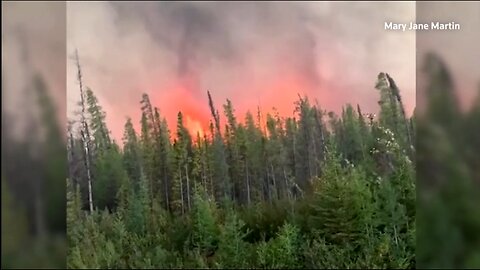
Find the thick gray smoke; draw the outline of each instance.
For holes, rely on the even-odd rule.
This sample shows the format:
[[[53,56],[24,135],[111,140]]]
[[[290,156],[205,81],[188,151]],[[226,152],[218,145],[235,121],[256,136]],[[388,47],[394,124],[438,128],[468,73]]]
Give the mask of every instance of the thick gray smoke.
[[[151,37],[158,47],[175,55],[176,59],[171,68],[175,69],[180,80],[190,80],[199,76],[217,62],[221,63],[222,69],[244,68],[248,70],[250,66],[240,66],[244,64],[252,64],[254,60],[252,56],[257,56],[256,49],[265,49],[264,55],[269,51],[278,53],[277,57],[272,56],[270,60],[294,70],[301,74],[304,80],[314,85],[320,82],[318,73],[316,69],[316,55],[315,48],[317,41],[312,31],[309,27],[309,16],[313,16],[303,4],[295,3],[250,3],[178,2],[118,3],[111,4],[117,13],[117,18],[140,20]],[[262,60],[255,64],[266,64]],[[267,65],[266,68],[275,68]],[[205,94],[203,89],[201,96]]]
[[[415,105],[415,32],[389,32],[384,29],[384,21],[407,22],[415,19],[415,3],[241,2],[104,2],[90,3],[70,2],[68,6],[68,52],[79,50],[86,84],[92,88],[107,112],[107,119],[115,137],[120,139],[125,116],[131,116],[138,124],[139,116],[139,102],[142,92],[148,92],[154,103],[168,119],[174,121],[176,113],[181,110],[202,123],[209,117],[205,90],[210,90],[218,107],[227,98],[231,99],[240,117],[248,110],[255,110],[259,105],[265,111],[275,107],[284,115],[292,115],[294,101],[299,93],[317,99],[324,109],[338,111],[346,103],[359,104],[367,111],[376,111],[378,94],[373,87],[377,74],[383,71],[392,75],[401,89],[409,114]],[[68,89],[69,111],[73,111],[73,104],[78,98],[74,66],[72,61],[68,66]]]

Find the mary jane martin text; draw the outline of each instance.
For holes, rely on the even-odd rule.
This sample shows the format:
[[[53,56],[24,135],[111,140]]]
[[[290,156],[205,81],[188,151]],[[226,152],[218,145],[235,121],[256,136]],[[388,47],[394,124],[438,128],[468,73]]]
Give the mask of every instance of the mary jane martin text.
[[[455,22],[443,23],[439,22],[421,23],[409,22],[411,23],[403,23],[385,22],[384,25],[384,30],[406,31],[429,30],[442,30],[446,31],[451,30],[460,30],[461,28],[460,24]]]

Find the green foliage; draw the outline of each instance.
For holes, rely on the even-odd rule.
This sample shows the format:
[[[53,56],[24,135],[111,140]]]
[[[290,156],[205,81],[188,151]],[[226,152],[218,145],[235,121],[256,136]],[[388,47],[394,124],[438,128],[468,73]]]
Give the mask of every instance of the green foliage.
[[[217,246],[219,239],[219,228],[217,227],[215,214],[215,206],[211,203],[211,199],[207,197],[204,191],[197,191],[194,197],[194,205],[191,217],[193,225],[192,238],[193,246],[201,251],[202,254],[209,254],[213,253]]]
[[[240,213],[242,219],[246,222],[246,226],[250,231],[246,239],[247,241],[252,242],[256,242],[262,238],[269,239],[275,236],[279,229],[283,224],[287,218],[288,212],[288,204],[284,201],[276,201],[273,203],[259,203],[251,207],[243,209]]]
[[[94,174],[95,178],[95,182],[93,184],[94,202],[94,206],[99,209],[114,209],[117,204],[117,194],[122,183],[122,182],[127,181],[128,176],[124,168],[121,154],[114,148],[110,148],[104,152],[100,153],[96,160],[95,165],[96,169]]]
[[[266,268],[281,269],[285,268],[289,269],[302,267],[302,263],[300,259],[300,246],[301,240],[299,230],[293,225],[286,223],[280,230],[277,235],[277,237],[267,242],[262,242],[258,247],[258,261],[259,265]]]
[[[411,148],[408,144],[413,120],[405,117],[397,87],[388,75],[380,73],[377,87],[380,91],[380,120],[375,119],[348,104],[339,116],[329,112],[328,124],[323,117],[328,114],[304,97],[299,97],[294,117],[282,118],[277,113],[267,114],[265,123],[259,111],[257,120],[248,111],[243,124],[238,121],[230,99],[223,107],[226,118],[225,130],[221,129],[220,117],[208,92],[212,120],[209,135],[190,134],[185,125],[182,113],[178,114],[175,138],[171,139],[166,120],[161,118],[158,109],[153,107],[147,94],[142,96],[141,132],[138,139],[130,118],[125,125],[123,151],[109,139],[101,108],[90,89],[87,94],[92,122],[94,153],[93,199],[96,210],[90,213],[82,211],[87,196],[68,184],[67,214],[69,241],[68,268],[348,268],[412,268],[415,264],[415,170]],[[460,234],[441,243],[465,241]],[[86,184],[85,175],[77,175],[75,180]],[[470,208],[463,205],[456,208],[459,213]],[[430,237],[438,237],[442,231],[432,231]]]
[[[313,200],[312,211],[309,224],[311,229],[318,229],[323,237],[330,243],[338,245],[348,244],[353,246],[360,245],[367,226],[371,221],[372,209],[372,197],[364,175],[360,168],[348,168],[345,172],[337,167],[338,161],[334,161],[330,166],[327,166],[327,170],[322,178],[318,179],[317,190]]]
[[[230,209],[227,214],[224,226],[221,229],[219,248],[217,254],[220,265],[225,268],[244,268],[248,267],[248,263],[251,255],[249,252],[251,249],[250,244],[244,240],[248,232],[243,231],[245,224],[242,220],[238,218],[234,210]]]

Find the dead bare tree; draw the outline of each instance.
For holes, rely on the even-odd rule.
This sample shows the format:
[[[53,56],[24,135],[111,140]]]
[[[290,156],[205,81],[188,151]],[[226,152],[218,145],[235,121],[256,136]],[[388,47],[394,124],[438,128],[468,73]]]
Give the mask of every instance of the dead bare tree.
[[[82,80],[82,76],[80,63],[78,55],[78,49],[75,52],[75,58],[77,69],[77,77],[79,85],[81,101],[80,100],[81,111],[80,115],[81,119],[80,118],[81,124],[81,137],[84,150],[84,162],[87,174],[88,188],[88,192],[89,208],[92,213],[94,209],[93,203],[92,186],[91,164],[90,137],[90,133],[87,121],[85,115],[86,107],[85,103],[83,85]]]

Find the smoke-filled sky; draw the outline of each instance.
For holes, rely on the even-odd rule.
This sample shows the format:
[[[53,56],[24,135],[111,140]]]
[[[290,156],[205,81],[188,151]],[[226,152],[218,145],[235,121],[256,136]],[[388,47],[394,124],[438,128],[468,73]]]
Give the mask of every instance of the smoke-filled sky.
[[[377,112],[378,92],[373,88],[378,72],[388,72],[398,83],[408,114],[412,112],[415,105],[415,32],[395,32],[384,30],[384,21],[406,22],[415,21],[415,2],[370,3],[338,2],[120,2],[69,2],[67,9],[67,52],[71,57],[78,48],[85,85],[92,88],[107,114],[107,123],[117,141],[121,140],[126,117],[130,115],[138,129],[140,117],[140,103],[142,92],[149,93],[152,102],[169,121],[170,128],[174,131],[177,112],[182,111],[185,115],[187,125],[193,132],[202,127],[206,129],[210,117],[206,90],[210,91],[218,111],[223,112],[222,106],[227,98],[231,100],[239,120],[243,120],[247,110],[256,111],[258,105],[264,113],[275,107],[282,116],[291,116],[299,93],[317,100],[323,109],[339,112],[345,103],[360,104],[364,112]],[[74,60],[67,63],[67,105],[71,116],[79,96]]]

